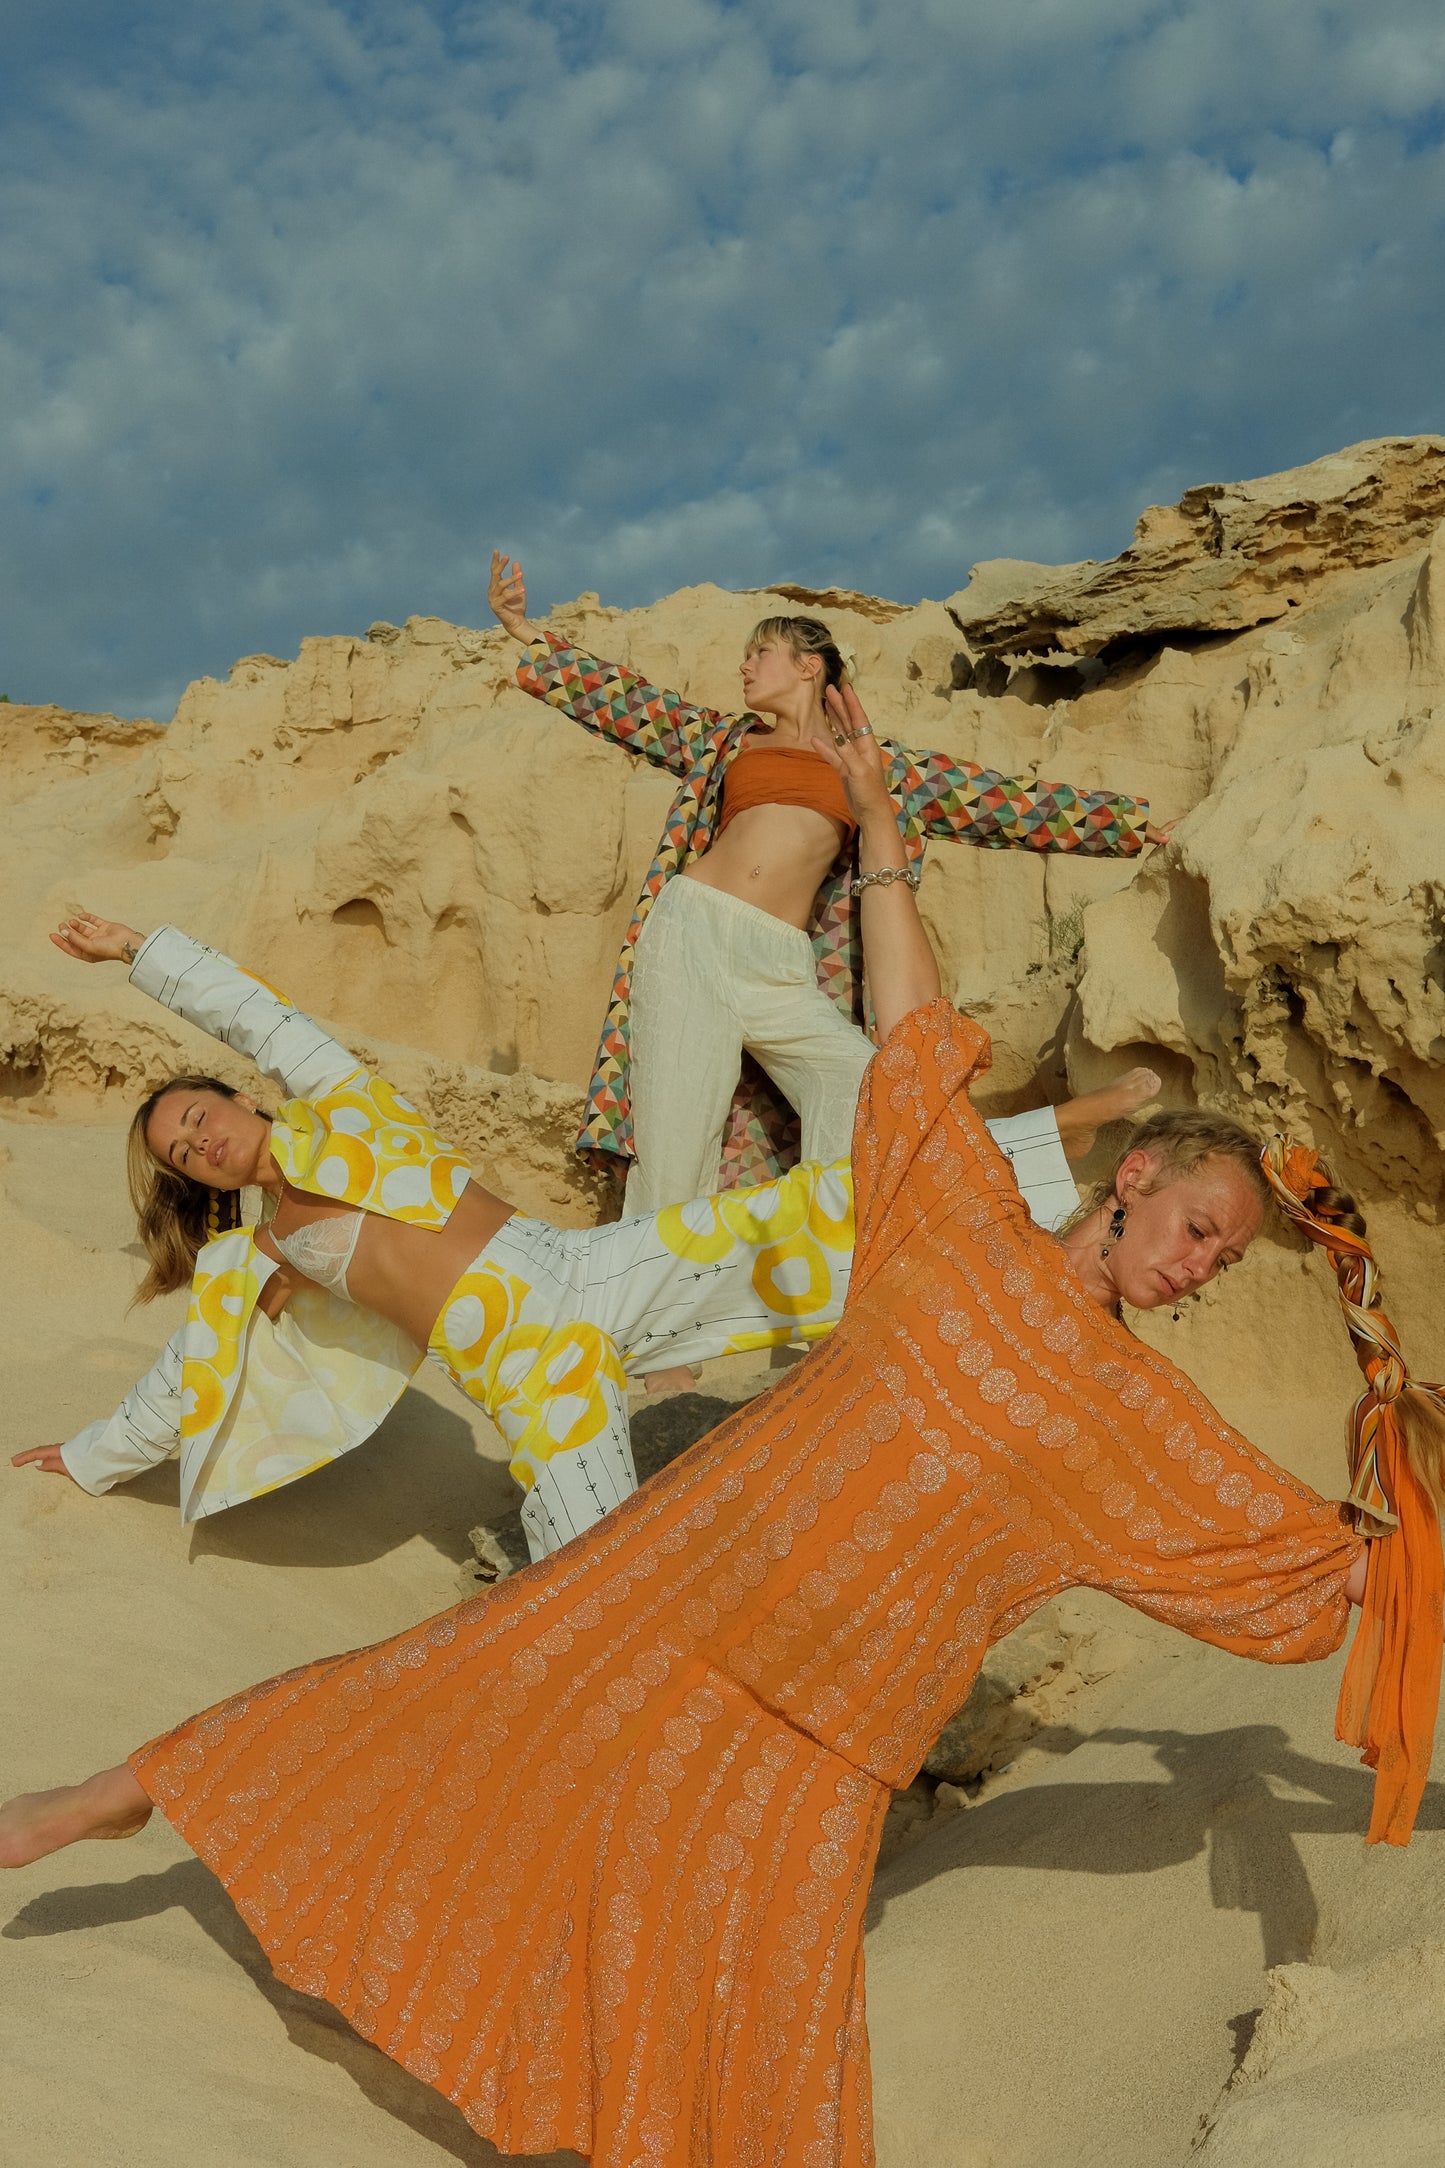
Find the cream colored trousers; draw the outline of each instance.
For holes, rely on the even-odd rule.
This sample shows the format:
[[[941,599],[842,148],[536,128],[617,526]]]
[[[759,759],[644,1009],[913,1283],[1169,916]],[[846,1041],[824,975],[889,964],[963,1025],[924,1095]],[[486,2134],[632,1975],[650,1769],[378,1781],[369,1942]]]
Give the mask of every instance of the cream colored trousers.
[[[741,900],[681,876],[664,885],[639,935],[633,971],[630,1008],[631,1098],[635,1159],[627,1180],[626,1209],[632,1215],[708,1194],[717,1189],[724,1129],[745,1050],[760,1064],[801,1117],[801,1161],[825,1163],[848,1156],[861,1078],[876,1048],[817,985],[813,948],[807,934]]]

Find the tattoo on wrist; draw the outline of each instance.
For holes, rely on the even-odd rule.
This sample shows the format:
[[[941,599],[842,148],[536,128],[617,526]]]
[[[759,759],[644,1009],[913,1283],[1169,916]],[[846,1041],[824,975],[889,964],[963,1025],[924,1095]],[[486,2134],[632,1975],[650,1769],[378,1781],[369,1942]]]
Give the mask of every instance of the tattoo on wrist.
[[[135,943],[128,940],[122,943],[121,949],[122,959],[133,965],[138,955],[138,949]]]

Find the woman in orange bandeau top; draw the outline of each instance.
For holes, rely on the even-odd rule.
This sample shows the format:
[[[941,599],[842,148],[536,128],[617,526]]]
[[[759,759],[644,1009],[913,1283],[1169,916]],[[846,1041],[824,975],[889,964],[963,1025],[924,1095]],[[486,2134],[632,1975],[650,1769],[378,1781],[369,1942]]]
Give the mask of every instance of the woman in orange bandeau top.
[[[819,750],[829,738],[824,696],[850,675],[827,625],[808,616],[765,617],[750,634],[741,663],[743,711],[731,715],[698,706],[529,623],[521,568],[494,551],[488,601],[504,628],[525,646],[518,683],[588,729],[679,778],[680,786],[620,955],[578,1148],[628,1171],[627,1211],[648,1212],[723,1187],[769,1179],[797,1158],[825,1163],[847,1154],[861,1076],[875,1048],[864,1029],[860,899],[880,869],[861,861],[843,790]],[[885,774],[906,853],[896,872],[914,887],[927,838],[954,838],[984,847],[1127,856],[1162,838],[1139,798],[1005,777],[973,764],[886,746]],[[1135,1075],[1110,1111],[1122,1115],[1157,1089],[1157,1080]]]
[[[1428,1760],[1430,1658],[1439,1658],[1438,1574],[1414,1511],[1424,1490],[1396,1435],[1426,1405],[1403,1373],[1376,1368],[1361,1431],[1384,1485],[1369,1562],[1349,1511],[1316,1495],[1232,1430],[1174,1364],[1129,1332],[1120,1305],[1158,1309],[1240,1259],[1260,1226],[1273,1182],[1362,1262],[1369,1247],[1309,1155],[1276,1149],[1268,1173],[1238,1125],[1201,1115],[1148,1124],[1099,1200],[1060,1241],[1036,1228],[968,1096],[990,1058],[985,1034],[944,1000],[909,890],[901,882],[864,893],[870,951],[908,1007],[868,1070],[854,1131],[858,1256],[843,1321],[816,1352],[569,1547],[409,1632],[241,1692],[82,1785],[17,1800],[0,1812],[0,1859],[15,1866],[80,1837],[129,1835],[157,1805],[223,1882],[285,1982],[332,2002],[359,2032],[459,2105],[474,2128],[509,2153],[570,2148],[604,2168],[866,2168],[871,2152],[862,1918],[889,1788],[907,1783],[975,1678],[985,1650],[1058,1590],[1088,1585],[1234,1653],[1278,1664],[1326,1657],[1343,1638],[1351,1596],[1368,1607],[1355,1709],[1378,1776],[1376,1834],[1404,1839]],[[881,793],[883,766],[855,707],[839,765]],[[1438,1598],[1399,1648],[1401,1551]],[[1354,1277],[1351,1333],[1391,1341],[1371,1283]]]

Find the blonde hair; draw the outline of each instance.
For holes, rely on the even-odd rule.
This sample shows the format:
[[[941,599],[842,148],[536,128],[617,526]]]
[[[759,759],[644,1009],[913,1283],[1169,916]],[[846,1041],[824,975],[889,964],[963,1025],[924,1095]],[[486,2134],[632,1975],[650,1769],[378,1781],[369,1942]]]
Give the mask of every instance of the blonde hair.
[[[1155,1163],[1155,1174],[1145,1187],[1150,1192],[1192,1173],[1209,1161],[1224,1160],[1234,1167],[1262,1203],[1273,1210],[1274,1196],[1260,1162],[1261,1144],[1244,1126],[1228,1116],[1205,1109],[1163,1111],[1133,1126],[1108,1177],[1098,1184],[1065,1223],[1071,1229],[1114,1197],[1120,1168],[1134,1151],[1144,1151]]]
[[[159,1162],[152,1153],[146,1134],[149,1121],[160,1102],[173,1091],[208,1091],[232,1100],[238,1096],[234,1088],[207,1074],[183,1074],[171,1078],[150,1093],[134,1115],[127,1134],[127,1177],[140,1237],[150,1267],[133,1301],[141,1305],[190,1284],[201,1249],[210,1241],[240,1225],[241,1193],[212,1189]]]
[[[1393,1410],[1409,1467],[1437,1509],[1445,1509],[1445,1415],[1440,1388],[1411,1380],[1393,1328],[1382,1307],[1379,1271],[1370,1242],[1366,1220],[1352,1195],[1336,1186],[1332,1172],[1318,1154],[1305,1153],[1312,1175],[1306,1195],[1293,1191],[1282,1171],[1290,1149],[1282,1138],[1264,1156],[1273,1159],[1287,1193],[1279,1200],[1290,1217],[1327,1256],[1335,1274],[1345,1326],[1370,1389],[1357,1405],[1356,1416],[1373,1403]],[[1338,1229],[1355,1238],[1361,1249],[1333,1244],[1329,1238]]]
[[[1108,1176],[1065,1225],[1072,1228],[1115,1196],[1119,1170],[1126,1158],[1141,1149],[1155,1161],[1156,1173],[1147,1188],[1160,1188],[1212,1161],[1226,1160],[1243,1176],[1277,1225],[1289,1198],[1281,1198],[1264,1165],[1265,1148],[1240,1122],[1206,1109],[1162,1112],[1133,1127]],[[1436,1391],[1406,1382],[1392,1402],[1408,1460],[1416,1477],[1437,1506],[1445,1510],[1445,1410]],[[1361,1293],[1356,1253],[1328,1247],[1328,1230],[1340,1229],[1368,1245],[1368,1225],[1353,1195],[1337,1187],[1329,1168],[1315,1156],[1313,1161],[1324,1183],[1309,1192],[1307,1211],[1322,1227],[1311,1239],[1326,1250],[1336,1275],[1347,1329]],[[1372,1252],[1365,1250],[1370,1266],[1367,1307],[1378,1315],[1379,1298]],[[1363,1362],[1372,1345],[1352,1330],[1351,1337]],[[1305,1230],[1305,1221],[1291,1211],[1288,1216]]]
[[[821,657],[823,666],[821,692],[854,681],[854,659],[838,645],[827,625],[815,618],[804,616],[775,616],[759,620],[746,643],[748,651],[768,640],[781,640],[788,646],[797,661],[812,653]]]

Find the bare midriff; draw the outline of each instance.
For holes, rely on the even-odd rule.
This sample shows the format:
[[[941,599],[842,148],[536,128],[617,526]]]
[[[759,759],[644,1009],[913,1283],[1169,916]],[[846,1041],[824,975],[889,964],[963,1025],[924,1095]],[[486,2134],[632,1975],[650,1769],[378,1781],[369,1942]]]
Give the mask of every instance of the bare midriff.
[[[732,896],[804,931],[812,919],[817,892],[838,855],[845,833],[843,825],[828,815],[808,807],[763,804],[739,813],[704,854],[685,869],[685,877]]]
[[[468,1182],[444,1226],[434,1230],[366,1212],[346,1276],[352,1300],[402,1329],[420,1347],[425,1348],[442,1306],[459,1278],[512,1214],[514,1208],[474,1182]],[[274,1222],[286,1234],[304,1223],[355,1209],[310,1195],[288,1184]],[[274,1318],[302,1276],[283,1258],[281,1268],[262,1291],[260,1306]],[[257,1237],[258,1246],[269,1256],[277,1256],[265,1231]]]

